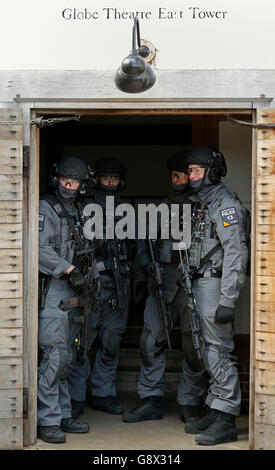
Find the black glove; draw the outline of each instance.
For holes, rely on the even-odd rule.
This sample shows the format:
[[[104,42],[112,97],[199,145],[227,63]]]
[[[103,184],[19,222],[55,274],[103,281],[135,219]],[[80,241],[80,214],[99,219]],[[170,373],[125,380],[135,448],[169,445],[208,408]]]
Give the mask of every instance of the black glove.
[[[76,267],[70,272],[69,277],[69,281],[72,285],[74,287],[80,287],[84,285],[85,280],[79,269],[79,268]]]
[[[233,323],[234,321],[235,313],[235,309],[230,307],[226,307],[221,305],[219,305],[216,311],[216,315],[215,320],[216,322],[222,324]]]

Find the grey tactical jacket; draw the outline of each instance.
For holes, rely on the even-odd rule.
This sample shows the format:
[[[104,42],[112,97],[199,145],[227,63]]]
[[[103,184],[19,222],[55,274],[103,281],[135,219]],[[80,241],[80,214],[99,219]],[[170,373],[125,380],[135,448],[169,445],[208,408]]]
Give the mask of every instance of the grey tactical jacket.
[[[75,242],[71,239],[68,223],[65,217],[60,217],[61,211],[61,207],[58,202],[53,206],[46,200],[41,199],[39,207],[39,271],[44,274],[49,275],[56,279],[60,278],[64,272],[72,263],[74,252],[74,246]],[[71,215],[72,215],[78,211],[72,205],[69,209]]]
[[[219,244],[219,249],[211,258],[211,266],[218,271],[221,271],[221,287],[220,304],[227,307],[234,307],[235,303],[239,296],[239,291],[245,281],[248,257],[248,250],[246,236],[246,231],[247,211],[237,196],[229,191],[223,183],[216,185],[210,186],[209,191],[201,197],[207,208],[211,225],[209,240],[205,240],[205,246],[213,244],[215,239]],[[205,256],[207,252],[207,248],[202,250],[201,259]],[[202,272],[206,269],[202,266],[198,272]]]

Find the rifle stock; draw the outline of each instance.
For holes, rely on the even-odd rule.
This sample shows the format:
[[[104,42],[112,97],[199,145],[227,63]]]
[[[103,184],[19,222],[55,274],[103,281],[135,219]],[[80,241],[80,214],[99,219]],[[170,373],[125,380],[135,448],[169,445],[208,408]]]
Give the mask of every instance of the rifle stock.
[[[166,336],[168,347],[170,351],[172,350],[170,338],[169,333],[169,325],[172,329],[173,323],[171,313],[165,301],[164,295],[162,287],[162,280],[161,269],[158,262],[156,261],[155,256],[152,240],[148,237],[148,244],[150,253],[151,261],[150,268],[151,266],[152,272],[154,289],[154,293],[157,301],[158,310],[165,329]]]
[[[191,301],[192,307],[189,311],[190,324],[192,333],[193,346],[196,352],[197,357],[199,361],[202,361],[201,349],[200,334],[200,323],[199,316],[196,309],[196,302],[193,291],[192,286],[192,277],[190,271],[189,259],[188,254],[185,243],[182,242],[178,244],[179,249],[181,272],[182,270],[182,276],[181,285],[185,288],[187,296]],[[183,260],[181,249],[183,249],[185,256],[185,264]]]

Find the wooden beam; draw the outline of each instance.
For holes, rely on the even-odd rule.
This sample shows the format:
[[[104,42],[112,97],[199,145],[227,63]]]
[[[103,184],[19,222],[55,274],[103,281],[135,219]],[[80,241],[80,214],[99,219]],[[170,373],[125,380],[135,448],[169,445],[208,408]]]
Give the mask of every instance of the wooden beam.
[[[260,302],[256,302],[256,331],[267,332],[275,333],[275,302],[268,302],[262,301]]]

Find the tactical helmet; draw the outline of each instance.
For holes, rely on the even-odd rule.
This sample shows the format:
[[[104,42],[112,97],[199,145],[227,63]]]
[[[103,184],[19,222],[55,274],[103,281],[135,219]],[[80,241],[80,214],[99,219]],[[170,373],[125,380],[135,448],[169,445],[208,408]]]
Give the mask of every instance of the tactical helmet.
[[[122,190],[125,186],[125,178],[127,170],[119,160],[115,158],[111,157],[105,157],[97,160],[94,165],[93,168],[95,178],[94,183],[95,187],[98,187],[99,181],[99,176],[120,176],[119,190]]]
[[[60,161],[56,162],[51,169],[50,174],[50,186],[55,189],[57,186],[60,177],[68,178],[73,179],[80,182],[80,186],[78,192],[85,195],[87,184],[91,177],[91,170],[89,165],[84,161],[76,157],[63,157]]]
[[[197,164],[202,167],[209,168],[208,177],[211,183],[215,184],[220,182],[221,178],[226,176],[227,172],[227,168],[225,159],[222,153],[217,149],[211,146],[203,146],[195,149],[189,152],[186,159],[187,161],[187,165],[193,164]]]
[[[187,151],[179,151],[168,158],[167,163],[167,168],[171,171],[179,171],[184,173],[187,174],[187,170],[188,166],[186,159],[186,157],[188,153]]]

